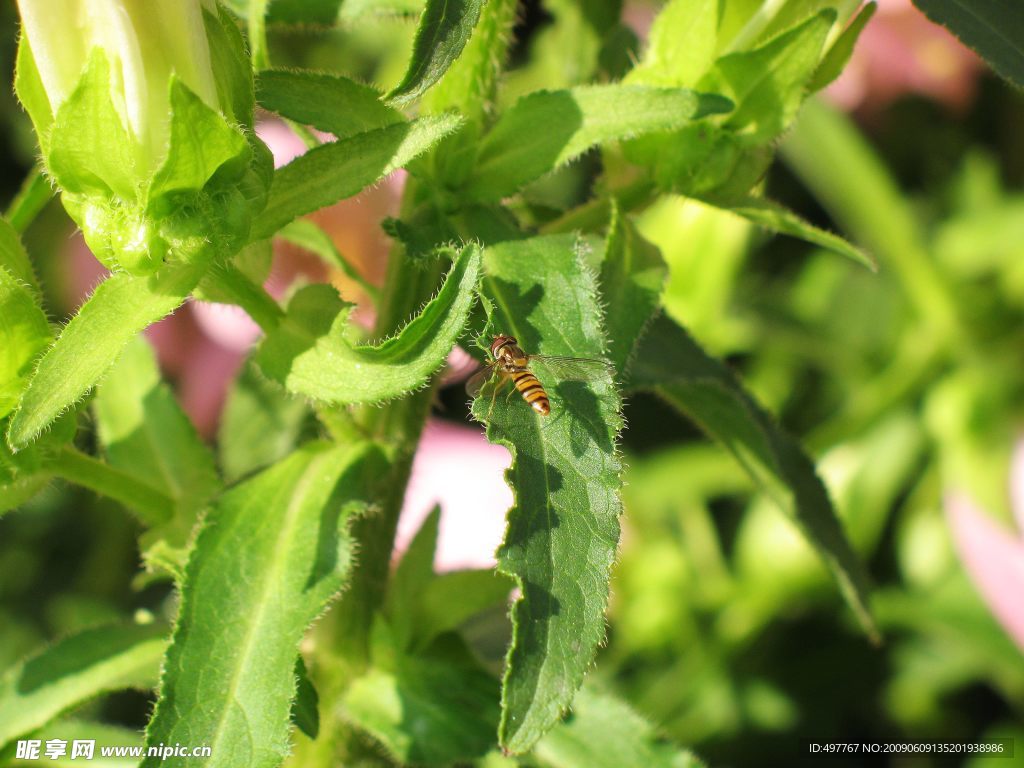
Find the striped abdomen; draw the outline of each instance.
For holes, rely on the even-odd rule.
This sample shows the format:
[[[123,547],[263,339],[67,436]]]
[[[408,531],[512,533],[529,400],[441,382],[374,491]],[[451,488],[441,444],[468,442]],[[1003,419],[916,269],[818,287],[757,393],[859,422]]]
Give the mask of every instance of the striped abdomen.
[[[547,395],[541,383],[533,373],[527,370],[521,370],[510,374],[516,388],[531,407],[542,416],[550,414],[550,403]]]

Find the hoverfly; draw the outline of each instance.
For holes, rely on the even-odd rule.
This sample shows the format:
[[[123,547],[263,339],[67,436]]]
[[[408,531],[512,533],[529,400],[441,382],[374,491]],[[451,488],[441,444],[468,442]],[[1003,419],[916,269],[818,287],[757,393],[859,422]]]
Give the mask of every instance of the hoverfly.
[[[532,362],[540,362],[560,379],[573,380],[589,380],[611,371],[611,366],[605,361],[595,359],[525,354],[515,337],[501,334],[495,336],[490,346],[491,362],[468,380],[466,388],[470,396],[475,398],[486,383],[496,375],[500,378],[498,390],[510,380],[527,403],[541,416],[549,415],[551,409],[548,395],[543,385],[531,369]]]

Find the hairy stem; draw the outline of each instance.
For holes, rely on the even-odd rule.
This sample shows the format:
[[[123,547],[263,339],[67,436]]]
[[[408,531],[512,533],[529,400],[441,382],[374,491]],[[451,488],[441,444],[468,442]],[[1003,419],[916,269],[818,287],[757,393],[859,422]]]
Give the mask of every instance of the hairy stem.
[[[265,334],[277,328],[284,316],[284,312],[273,297],[239,270],[232,266],[214,268],[204,279],[226,296],[230,302],[244,309],[254,322],[258,324]]]

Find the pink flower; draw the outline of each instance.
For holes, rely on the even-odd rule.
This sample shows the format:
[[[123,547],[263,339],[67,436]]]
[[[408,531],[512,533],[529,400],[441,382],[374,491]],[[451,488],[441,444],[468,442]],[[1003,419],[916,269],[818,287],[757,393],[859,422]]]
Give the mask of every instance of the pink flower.
[[[878,0],[878,13],[867,25],[857,43],[853,56],[840,77],[825,91],[829,99],[843,108],[873,110],[908,92],[924,94],[955,109],[966,108],[974,95],[977,74],[983,66],[978,57],[942,27],[931,22],[907,0]]]
[[[985,602],[999,622],[1020,648],[1024,651],[1024,536],[1019,532],[1011,532],[993,522],[989,516],[977,508],[970,499],[961,494],[954,494],[946,499],[945,506],[955,545],[966,571]],[[1018,529],[1024,530],[1024,439],[1016,445],[1011,466],[1011,501]]]
[[[495,563],[494,553],[503,538],[505,513],[513,502],[511,491],[504,481],[504,471],[512,461],[506,448],[488,443],[481,428],[469,428],[432,419],[427,423],[415,457],[397,534],[396,549],[403,552],[435,504],[441,504],[441,517],[435,563],[437,571],[492,567]]]

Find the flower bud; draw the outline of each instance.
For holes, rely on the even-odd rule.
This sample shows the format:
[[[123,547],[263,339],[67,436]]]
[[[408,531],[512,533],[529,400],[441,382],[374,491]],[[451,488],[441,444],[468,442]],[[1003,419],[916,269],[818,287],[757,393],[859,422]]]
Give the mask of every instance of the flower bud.
[[[251,74],[240,32],[213,0],[17,0],[22,20],[15,89],[35,125],[46,169],[61,189],[64,206],[82,229],[89,247],[106,266],[140,275],[155,272],[166,260],[193,261],[232,255],[246,240],[251,219],[265,201],[267,153],[252,132],[253,95]]]

